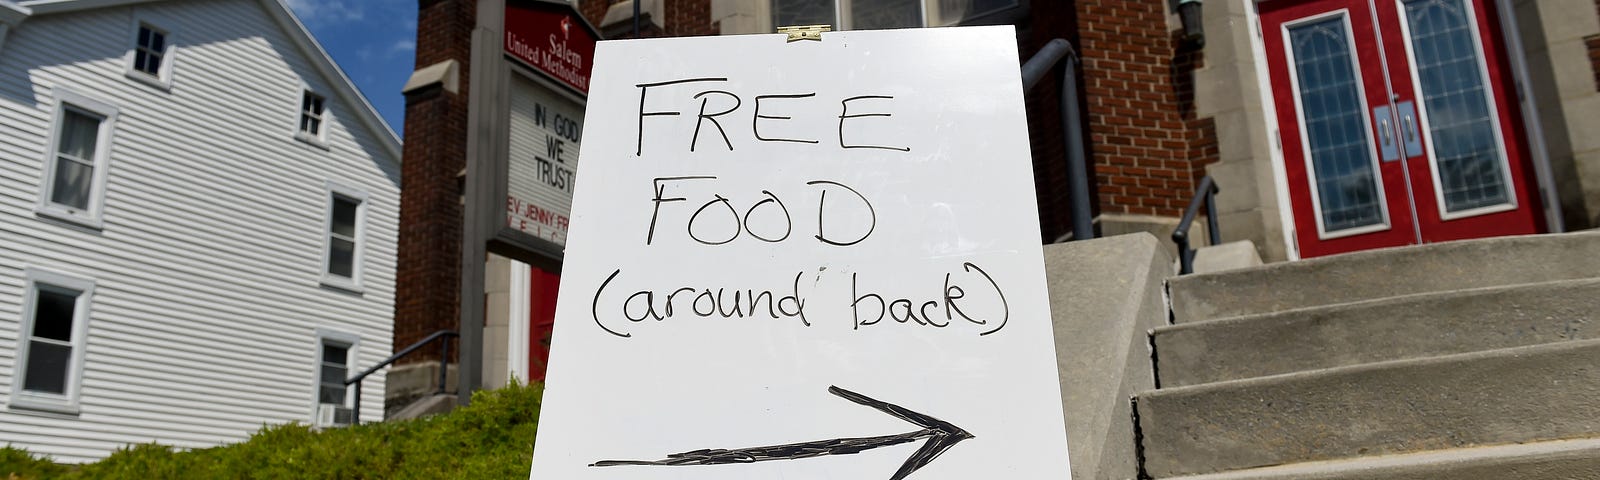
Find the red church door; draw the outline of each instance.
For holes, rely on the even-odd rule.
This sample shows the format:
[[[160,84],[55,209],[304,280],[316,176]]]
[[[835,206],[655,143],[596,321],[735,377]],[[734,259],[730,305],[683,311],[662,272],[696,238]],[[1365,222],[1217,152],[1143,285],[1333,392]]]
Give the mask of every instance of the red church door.
[[[1305,258],[1381,247],[1536,232],[1541,228],[1539,210],[1527,184],[1532,171],[1523,139],[1499,25],[1492,0],[1275,0],[1258,4],[1299,252]]]
[[[558,296],[560,278],[559,274],[548,272],[538,267],[530,267],[528,310],[529,314],[528,363],[528,380],[544,382],[547,372],[547,365],[550,349],[550,343],[554,325],[556,301]]]

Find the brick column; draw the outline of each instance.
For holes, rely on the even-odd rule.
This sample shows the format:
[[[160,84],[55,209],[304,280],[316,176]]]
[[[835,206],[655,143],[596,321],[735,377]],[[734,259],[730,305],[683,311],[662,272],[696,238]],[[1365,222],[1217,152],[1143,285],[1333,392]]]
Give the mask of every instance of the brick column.
[[[458,320],[460,238],[462,226],[461,188],[459,174],[465,167],[471,38],[476,12],[476,0],[420,0],[419,5],[416,65],[418,69],[449,60],[460,62],[458,92],[449,92],[437,84],[407,92],[402,182],[394,350],[399,350],[438,330],[456,328]],[[430,355],[414,355],[400,363],[434,361]]]

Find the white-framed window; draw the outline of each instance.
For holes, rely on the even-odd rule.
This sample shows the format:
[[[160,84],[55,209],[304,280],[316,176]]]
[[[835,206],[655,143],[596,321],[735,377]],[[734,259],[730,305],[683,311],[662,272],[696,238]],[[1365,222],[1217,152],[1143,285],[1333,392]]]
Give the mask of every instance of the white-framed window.
[[[26,283],[16,348],[17,354],[9,408],[47,411],[56,413],[77,414],[90,309],[95,286],[94,281],[59,273],[30,268],[23,271]]]
[[[115,122],[118,114],[117,108],[108,103],[92,99],[57,86],[52,92],[54,99],[54,118],[42,174],[41,194],[35,211],[39,214],[93,228],[100,228],[106,176]]]
[[[175,58],[176,50],[171,31],[146,21],[135,20],[132,27],[133,37],[131,47],[125,58],[126,68],[125,75],[129,78],[165,90],[171,88],[173,66]]]
[[[770,0],[773,26],[783,26],[829,24],[840,30],[881,29],[953,25],[967,19],[1018,7],[1020,0]]]
[[[311,419],[314,425],[323,426],[347,425],[352,423],[352,409],[354,399],[344,381],[351,376],[355,366],[360,339],[358,335],[340,331],[320,328],[316,331],[314,362],[313,415]]]
[[[317,145],[325,145],[327,125],[326,101],[324,97],[308,89],[303,91],[298,118],[298,128],[295,137]]]
[[[359,293],[361,289],[365,230],[364,226],[367,194],[358,189],[330,181],[326,186],[328,199],[324,235],[325,239],[322,284]]]

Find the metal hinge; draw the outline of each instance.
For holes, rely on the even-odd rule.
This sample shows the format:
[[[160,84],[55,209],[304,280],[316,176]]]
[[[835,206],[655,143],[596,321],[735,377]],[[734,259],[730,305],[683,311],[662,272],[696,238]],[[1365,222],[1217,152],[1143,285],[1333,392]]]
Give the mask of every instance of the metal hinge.
[[[789,26],[777,27],[777,32],[788,34],[787,42],[792,42],[800,40],[807,40],[820,41],[822,33],[831,31],[831,25],[804,25],[802,26]]]

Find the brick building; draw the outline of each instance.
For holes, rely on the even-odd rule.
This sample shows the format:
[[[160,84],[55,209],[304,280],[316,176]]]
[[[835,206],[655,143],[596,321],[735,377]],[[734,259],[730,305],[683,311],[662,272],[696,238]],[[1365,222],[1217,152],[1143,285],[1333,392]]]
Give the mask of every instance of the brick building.
[[[1283,261],[1371,248],[1477,237],[1591,228],[1600,211],[1600,75],[1600,0],[1182,0],[651,0],[640,3],[640,37],[769,33],[778,25],[828,23],[847,29],[1009,24],[1017,27],[1020,58],[1027,59],[1053,38],[1067,39],[1082,59],[1077,79],[1096,227],[1101,235],[1147,230],[1164,239],[1176,225],[1201,178],[1210,174],[1222,190],[1216,198],[1223,240],[1250,240],[1266,261]],[[396,346],[406,345],[435,330],[454,328],[460,316],[457,285],[462,271],[461,250],[463,173],[477,137],[468,108],[475,59],[505,57],[472,52],[473,30],[487,18],[479,8],[500,9],[519,0],[421,0],[416,74],[408,89]],[[1047,78],[1026,91],[1041,228],[1045,243],[1071,238],[1058,78]],[[631,1],[571,1],[570,10],[607,38],[632,37],[635,23]],[[489,324],[512,311],[541,311],[534,297],[510,286],[522,275],[490,262]],[[531,281],[554,282],[554,274]]]

